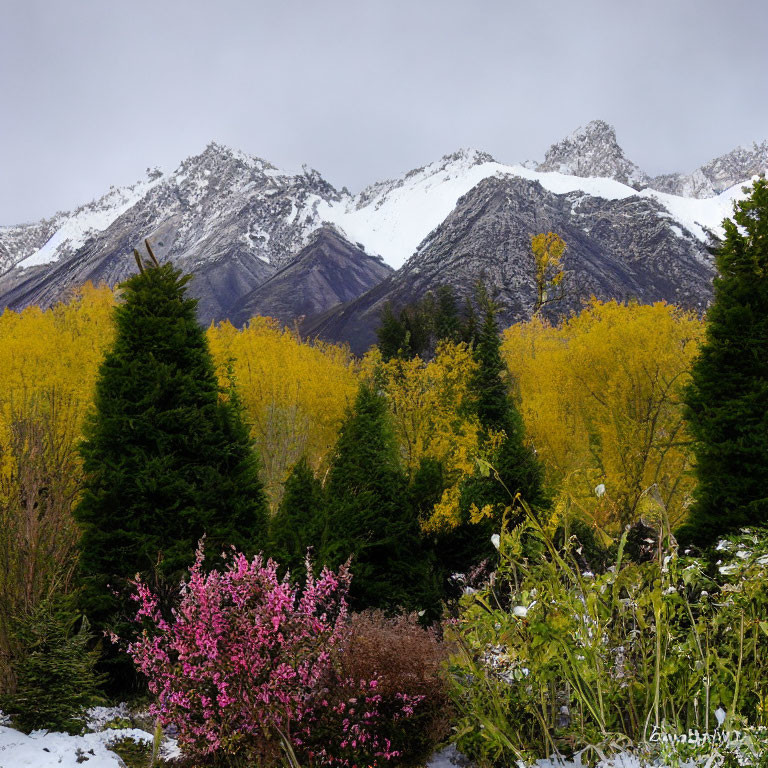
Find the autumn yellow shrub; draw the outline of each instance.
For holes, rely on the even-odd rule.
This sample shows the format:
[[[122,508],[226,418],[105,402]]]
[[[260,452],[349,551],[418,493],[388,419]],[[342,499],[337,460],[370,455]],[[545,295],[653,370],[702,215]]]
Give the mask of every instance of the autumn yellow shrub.
[[[387,395],[404,466],[411,477],[425,458],[437,459],[442,463],[449,485],[426,528],[433,529],[454,525],[458,505],[458,487],[462,478],[473,471],[479,426],[476,417],[464,407],[470,392],[471,377],[477,365],[470,348],[464,343],[443,342],[438,347],[433,359],[427,362],[418,357],[408,360],[395,358],[379,365],[379,376]]]
[[[684,517],[694,483],[690,470],[692,460],[679,396],[704,333],[703,322],[695,315],[664,303],[645,305],[593,301],[580,313],[554,327],[539,319],[513,326],[505,331],[502,351],[514,379],[527,433],[548,468],[551,481],[559,485],[570,503],[607,528],[666,511],[673,525]]]

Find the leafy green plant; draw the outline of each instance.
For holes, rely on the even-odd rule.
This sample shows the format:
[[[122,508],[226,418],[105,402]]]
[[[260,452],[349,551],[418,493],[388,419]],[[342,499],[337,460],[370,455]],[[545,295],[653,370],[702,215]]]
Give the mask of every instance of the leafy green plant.
[[[626,532],[619,543],[614,564],[600,574],[581,570],[576,553],[580,543],[573,537],[559,545],[526,506],[525,523],[499,537],[500,566],[485,589],[467,597],[456,631],[457,653],[452,660],[453,697],[460,714],[457,735],[460,748],[484,765],[503,764],[553,753],[572,754],[588,747],[607,753],[643,743],[654,751],[654,733],[682,734],[763,726],[766,722],[768,638],[768,536],[749,530],[719,545],[720,560],[714,568],[706,561],[680,554],[665,524],[656,529],[653,559],[638,564],[625,558]]]

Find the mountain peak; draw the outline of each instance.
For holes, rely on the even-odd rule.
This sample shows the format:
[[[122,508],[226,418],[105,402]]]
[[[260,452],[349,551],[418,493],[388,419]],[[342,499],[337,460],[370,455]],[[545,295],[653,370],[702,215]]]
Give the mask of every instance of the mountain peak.
[[[490,162],[495,162],[494,158],[488,153],[474,148],[466,147],[458,150],[452,153],[444,155],[441,159],[440,163],[459,163],[467,165],[475,165]]]
[[[649,178],[638,166],[627,158],[617,140],[615,128],[604,120],[596,119],[581,127],[559,142],[552,145],[546,153],[544,161],[535,168],[539,171],[553,171],[583,177],[602,177],[611,178],[631,186],[644,186]]]
[[[216,168],[220,169],[223,165],[240,166],[252,171],[263,173],[268,172],[281,175],[293,175],[280,172],[275,166],[263,159],[214,141],[211,141],[200,154],[193,155],[183,161],[179,167],[179,171],[185,173],[192,169],[205,169],[212,170]]]

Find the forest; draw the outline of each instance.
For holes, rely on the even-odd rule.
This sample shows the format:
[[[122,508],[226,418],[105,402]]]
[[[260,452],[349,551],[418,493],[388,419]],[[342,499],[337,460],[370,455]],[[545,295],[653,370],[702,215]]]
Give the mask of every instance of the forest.
[[[0,324],[0,708],[17,729],[82,733],[95,706],[128,706],[116,721],[114,747],[129,766],[420,766],[449,742],[481,768],[529,764],[554,755],[589,763],[624,750],[665,765],[768,765],[768,183],[761,179],[736,209],[718,249],[714,299],[704,317],[671,305],[591,300],[578,312],[554,322],[547,310],[568,290],[567,244],[553,232],[532,236],[529,259],[537,290],[531,318],[501,329],[493,296],[479,283],[462,300],[444,286],[410,306],[384,309],[378,344],[361,357],[260,316],[239,329],[226,322],[200,329],[185,274],[137,254],[137,274],[115,289],[86,283],[54,308],[3,312]],[[156,738],[139,742],[119,730],[137,724]],[[172,756],[160,748],[170,737],[177,746]]]

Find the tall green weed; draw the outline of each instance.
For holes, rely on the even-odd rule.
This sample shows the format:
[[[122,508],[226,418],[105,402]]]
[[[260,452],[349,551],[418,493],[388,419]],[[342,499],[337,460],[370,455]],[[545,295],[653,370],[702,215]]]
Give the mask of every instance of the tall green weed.
[[[485,588],[467,597],[455,631],[459,650],[452,659],[453,696],[459,712],[458,746],[482,765],[502,765],[555,753],[570,755],[586,749],[601,755],[643,744],[650,753],[689,751],[676,746],[696,741],[711,745],[714,735],[736,730],[760,740],[758,729],[768,724],[768,534],[747,530],[719,545],[717,564],[681,553],[663,525],[652,537],[653,558],[643,563],[630,562],[624,552],[627,534],[620,540],[614,563],[601,573],[591,573],[580,566],[579,541],[573,536],[558,544],[529,511],[523,524],[499,537],[500,565]]]

